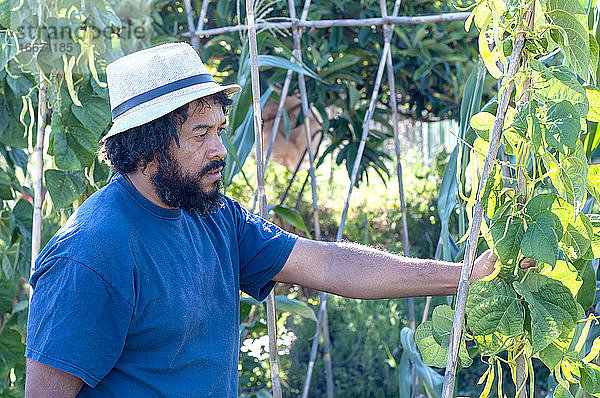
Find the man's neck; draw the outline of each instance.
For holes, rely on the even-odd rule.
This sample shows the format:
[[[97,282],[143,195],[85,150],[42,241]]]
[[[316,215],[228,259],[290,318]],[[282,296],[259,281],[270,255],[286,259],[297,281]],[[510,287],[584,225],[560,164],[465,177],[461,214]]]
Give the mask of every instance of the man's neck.
[[[123,176],[140,194],[153,203],[161,207],[169,209],[176,209],[166,205],[160,198],[156,192],[155,188],[150,179],[147,175],[137,171],[138,172],[123,174]]]

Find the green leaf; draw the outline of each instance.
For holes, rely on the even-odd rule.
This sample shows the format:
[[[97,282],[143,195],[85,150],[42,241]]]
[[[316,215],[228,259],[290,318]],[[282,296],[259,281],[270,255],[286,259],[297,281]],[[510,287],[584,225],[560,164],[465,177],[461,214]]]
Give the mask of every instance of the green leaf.
[[[590,72],[590,59],[589,36],[587,28],[587,22],[586,13],[577,1],[559,0],[549,0],[546,15],[552,24],[557,26],[551,29],[551,36],[554,41],[558,43],[565,56],[567,63],[572,66],[574,71],[584,80],[587,80]]]
[[[550,217],[538,216],[527,228],[521,242],[521,251],[524,256],[555,266],[558,257],[558,239],[554,229],[556,224]]]
[[[12,189],[12,180],[9,174],[0,166],[0,199],[9,200],[13,199],[14,195]]]
[[[589,363],[582,363],[580,368],[581,370],[580,385],[587,393],[592,394],[600,394],[600,368],[598,365]]]
[[[84,128],[77,126],[71,126],[67,132],[67,141],[69,146],[74,152],[82,167],[87,167],[91,165],[96,156],[96,152],[98,148],[98,140],[94,133]]]
[[[593,234],[592,226],[588,217],[584,213],[579,213],[575,221],[568,224],[561,241],[564,245],[563,250],[571,259],[578,259],[583,257],[590,247]]]
[[[84,127],[92,132],[98,141],[102,134],[111,122],[110,106],[108,101],[98,96],[88,96],[81,98],[83,106],[79,107],[74,104],[71,105],[71,110],[73,114],[81,123]]]
[[[247,103],[242,104],[241,101],[246,92],[242,91],[239,95],[239,101],[236,107],[248,105],[248,110],[239,126],[237,126],[232,139],[229,141],[228,150],[229,155],[226,159],[226,166],[224,176],[224,185],[229,187],[234,176],[241,171],[246,159],[251,152],[254,146],[254,121],[253,123],[254,114],[253,107],[251,106],[251,97],[247,97]],[[269,87],[265,91],[261,96],[260,101],[261,110],[263,110],[266,103],[273,92],[273,88]],[[233,109],[236,118],[240,114],[238,109]],[[250,89],[245,91],[249,93]],[[228,127],[228,135],[230,131]]]
[[[449,228],[449,219],[456,205],[456,198],[457,180],[456,176],[457,170],[457,159],[459,150],[459,146],[457,145],[450,156],[442,178],[438,196],[438,211],[441,221],[441,230],[440,234],[443,247],[443,257],[445,261],[449,261],[453,260],[450,253],[451,248]]]
[[[518,106],[514,117],[509,127],[511,129],[518,133],[522,138],[525,138],[527,132],[529,127],[528,123],[527,118],[531,112],[530,111],[531,104],[527,103],[522,103],[518,105]]]
[[[596,87],[590,86],[584,86],[585,91],[588,101],[589,105],[589,109],[587,114],[585,118],[588,120],[595,122],[600,122],[600,91]]]
[[[10,370],[23,361],[23,359],[25,348],[21,336],[17,330],[5,328],[0,334],[0,374],[2,378],[6,378],[9,374]]]
[[[576,326],[577,318],[577,308],[576,303],[570,290],[560,282],[541,275],[532,273],[528,275],[522,283],[517,281],[513,285],[518,294],[526,300],[531,314],[532,340],[532,350],[534,355],[545,348],[563,333],[567,334]]]
[[[587,177],[588,171],[587,159],[581,143],[579,141],[576,148],[567,155],[559,154],[559,162],[553,156],[548,153],[544,153],[543,159],[553,184],[564,199],[575,207],[578,212],[586,196]]]
[[[494,248],[499,257],[501,263],[507,265],[515,265],[515,264],[519,257],[521,243],[525,230],[525,225],[523,219],[510,216],[504,216],[497,220],[492,226],[490,230],[495,247]]]
[[[451,307],[447,305],[441,305],[434,308],[432,316],[432,332],[435,339],[440,345],[444,347],[448,347],[450,342],[450,336],[454,313]]]
[[[591,261],[586,261],[586,265],[581,273],[581,277],[583,280],[582,284],[577,293],[576,300],[584,309],[590,308],[593,304],[595,296],[596,290],[596,275]]]
[[[542,350],[539,353],[540,360],[551,370],[555,369],[555,368],[560,362],[564,358],[565,354],[564,350],[560,348],[561,344],[555,344],[558,342],[563,340],[557,339]],[[563,341],[564,345],[568,346],[568,342],[564,342]]]
[[[311,319],[316,322],[317,320],[313,310],[305,303],[299,300],[291,299],[286,296],[282,295],[276,295],[275,298],[275,303],[278,309],[281,311],[287,312],[304,317],[305,318]]]
[[[522,332],[524,319],[523,308],[515,292],[510,285],[499,278],[495,278],[490,281],[477,281],[471,285],[466,305],[467,325],[474,335],[487,336],[495,333],[509,337],[518,335]]]
[[[595,199],[597,203],[600,203],[600,164],[589,165],[588,171],[587,182],[586,187],[589,192]]]
[[[495,121],[495,115],[488,112],[480,112],[472,116],[470,121],[470,125],[477,133],[480,137],[487,141],[489,140],[489,136]]]
[[[561,153],[566,154],[569,149],[575,149],[581,129],[580,119],[577,116],[577,111],[574,105],[567,101],[562,101],[553,105],[548,109],[545,133],[545,139],[548,145],[558,149]]]
[[[488,177],[480,200],[487,216],[491,219],[494,215],[501,202],[502,192],[504,186],[501,173],[501,168],[495,166]]]
[[[275,67],[287,70],[292,70],[295,72],[304,74],[306,76],[319,80],[319,76],[305,65],[299,65],[289,60],[278,56],[268,55],[258,55],[258,66],[261,67],[269,66],[271,67]]]
[[[561,384],[557,385],[552,395],[553,398],[573,398],[573,395],[566,389],[562,386]]]
[[[573,104],[577,110],[578,116],[583,118],[588,112],[589,106],[585,90],[571,70],[564,66],[558,66],[549,68],[538,61],[533,59],[528,61],[530,65],[536,72],[532,73],[532,78],[536,88],[533,92],[533,97],[538,103],[551,105],[565,100]]]
[[[534,145],[534,147],[537,151],[542,145],[542,135],[543,129],[541,125],[539,120],[535,114],[531,114],[533,115],[530,115],[532,123],[531,124],[530,133],[531,139]]]
[[[563,260],[558,260],[555,266],[553,267],[547,264],[543,268],[540,273],[552,279],[559,281],[569,289],[574,297],[576,296],[582,284],[582,281],[575,267]]]
[[[429,391],[437,392],[437,396],[441,395],[443,377],[440,375],[433,369],[424,364],[415,346],[415,331],[405,326],[401,331],[400,339],[404,353],[408,354],[410,359],[413,364],[418,376],[427,387]]]
[[[321,69],[321,74],[324,80],[326,79],[330,79],[335,72],[340,71],[346,70],[355,64],[360,61],[360,57],[355,55],[347,54],[342,57],[337,57],[331,62]]]
[[[535,219],[540,214],[548,216],[554,219],[555,215],[560,222],[561,226],[560,230],[562,238],[562,233],[570,222],[574,221],[575,217],[575,211],[573,206],[568,203],[561,197],[553,193],[542,193],[544,194],[539,194],[530,199],[526,206],[526,213],[531,219]],[[552,215],[547,214],[550,211]]]
[[[301,215],[296,209],[281,205],[277,205],[275,206],[270,206],[270,211],[272,211],[294,227],[302,230],[310,239],[311,235],[307,228]]]
[[[433,328],[432,321],[426,321],[417,327],[414,337],[422,359],[425,365],[434,367],[443,368],[446,366],[447,348],[443,348],[435,339],[433,336]]]
[[[81,164],[77,156],[73,150],[69,145],[67,139],[60,116],[58,112],[52,112],[51,128],[52,150],[55,159],[55,163],[58,168],[65,170],[77,170],[81,168]]]
[[[54,209],[59,209],[69,206],[84,193],[86,185],[85,178],[80,172],[74,171],[68,171],[53,169],[48,169],[44,174],[45,184],[51,197]]]
[[[0,314],[7,313],[11,313],[13,306],[13,301],[16,291],[14,282],[6,278],[0,278]]]

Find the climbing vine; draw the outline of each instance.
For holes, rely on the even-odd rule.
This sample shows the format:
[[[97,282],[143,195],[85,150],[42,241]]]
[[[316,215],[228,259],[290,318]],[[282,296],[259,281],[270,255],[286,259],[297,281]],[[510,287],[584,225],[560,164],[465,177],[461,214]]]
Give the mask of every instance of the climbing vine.
[[[600,393],[600,367],[596,363],[600,348],[600,338],[585,344],[591,327],[599,322],[590,309],[596,293],[596,276],[591,260],[600,257],[600,216],[596,214],[600,200],[600,165],[590,164],[590,159],[600,140],[600,131],[596,131],[596,122],[600,121],[600,92],[597,87],[598,47],[596,33],[588,28],[588,18],[594,21],[595,7],[585,10],[578,0],[483,0],[474,4],[466,29],[474,24],[479,31],[479,50],[488,72],[496,79],[502,78],[510,63],[511,54],[519,32],[525,33],[525,43],[520,65],[513,79],[516,88],[503,122],[502,147],[504,153],[497,156],[480,198],[484,211],[480,237],[499,257],[494,274],[471,285],[466,306],[466,326],[459,352],[460,365],[467,368],[473,362],[466,348],[467,341],[473,341],[481,360],[489,365],[479,382],[484,385],[482,398],[489,395],[495,379],[498,387],[498,396],[502,398],[502,368],[509,368],[519,396],[526,392],[528,380],[530,394],[534,394],[534,378],[532,358],[538,358],[549,368],[558,384],[555,394],[568,397],[584,391],[595,396]],[[453,309],[445,304],[434,309],[432,319],[420,325],[415,332],[415,340],[425,365],[445,368],[451,335]],[[488,151],[497,103],[492,101],[470,119],[470,126],[478,136],[469,150],[471,162],[464,177],[472,180],[470,197],[461,195],[466,202],[467,213],[471,219],[484,160]],[[525,257],[535,259],[538,263],[534,270],[525,273],[518,265]],[[534,10],[530,25],[523,23],[528,9]],[[508,87],[505,81],[500,91]]]

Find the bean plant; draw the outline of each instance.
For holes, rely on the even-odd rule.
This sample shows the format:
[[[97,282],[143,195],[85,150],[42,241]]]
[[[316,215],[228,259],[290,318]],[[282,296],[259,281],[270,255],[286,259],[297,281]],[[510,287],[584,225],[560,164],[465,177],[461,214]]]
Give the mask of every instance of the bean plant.
[[[459,352],[459,363],[464,368],[473,363],[465,344],[473,341],[481,360],[489,366],[478,382],[484,385],[481,397],[488,396],[496,379],[499,397],[503,397],[502,378],[504,368],[510,369],[519,397],[526,393],[526,384],[516,380],[529,380],[529,394],[534,394],[533,358],[539,358],[548,368],[558,384],[554,396],[581,396],[584,392],[600,397],[600,367],[596,364],[600,351],[600,337],[585,345],[590,329],[598,321],[590,309],[596,293],[596,276],[591,260],[600,257],[600,216],[592,213],[600,201],[600,165],[590,164],[590,158],[600,140],[596,125],[600,120],[600,92],[597,87],[598,39],[588,27],[588,11],[593,21],[595,7],[585,10],[578,0],[483,0],[474,4],[465,28],[474,24],[479,31],[479,50],[488,72],[499,81],[508,69],[511,53],[519,32],[525,32],[525,43],[520,64],[514,79],[515,88],[503,125],[501,153],[496,159],[483,191],[476,192],[495,119],[493,101],[472,117],[469,124],[478,136],[469,150],[471,162],[464,177],[472,181],[472,193],[465,201],[470,219],[476,199],[480,198],[484,211],[480,237],[498,257],[494,274],[471,284],[467,301],[465,330]],[[425,365],[445,368],[454,310],[447,304],[434,309],[432,319],[421,324],[415,332],[415,340]],[[538,260],[534,270],[524,271],[519,266],[524,257]],[[527,24],[527,10],[533,11],[532,23]]]

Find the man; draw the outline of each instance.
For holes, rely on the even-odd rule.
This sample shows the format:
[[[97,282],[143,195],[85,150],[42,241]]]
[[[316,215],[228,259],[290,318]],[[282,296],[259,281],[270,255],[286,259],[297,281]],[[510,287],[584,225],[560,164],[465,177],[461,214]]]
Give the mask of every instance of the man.
[[[123,57],[106,68],[114,124],[103,141],[102,153],[118,173],[108,185],[93,195],[76,211],[40,254],[31,283],[33,290],[28,327],[26,397],[122,396],[225,397],[237,396],[239,289],[262,301],[276,282],[293,283],[349,297],[366,299],[455,294],[461,265],[437,261],[406,258],[358,245],[318,242],[295,236],[254,215],[220,193],[221,173],[227,153],[220,139],[226,124],[225,109],[231,101],[226,95],[241,90],[238,85],[222,86],[215,83],[192,48],[184,42],[159,46]],[[496,260],[485,254],[476,261],[472,280],[490,274]]]

